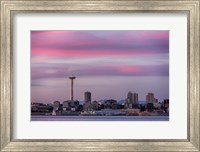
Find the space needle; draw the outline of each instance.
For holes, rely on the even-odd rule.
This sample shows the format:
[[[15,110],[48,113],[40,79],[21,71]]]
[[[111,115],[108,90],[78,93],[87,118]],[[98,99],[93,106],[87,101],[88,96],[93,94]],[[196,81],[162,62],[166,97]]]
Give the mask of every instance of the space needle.
[[[77,78],[72,74],[69,78],[71,81],[71,100],[73,101],[74,96],[73,95],[73,80]]]

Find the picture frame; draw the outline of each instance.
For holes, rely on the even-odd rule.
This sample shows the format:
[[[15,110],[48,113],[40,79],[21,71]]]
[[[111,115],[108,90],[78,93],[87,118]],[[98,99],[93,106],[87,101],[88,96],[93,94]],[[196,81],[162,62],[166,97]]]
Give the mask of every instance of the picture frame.
[[[0,131],[0,147],[1,151],[200,151],[200,128],[199,124],[200,122],[199,115],[200,117],[199,92],[199,50],[199,18],[200,0],[180,0],[182,1],[174,0],[168,1],[162,0],[154,1],[156,0],[142,1],[133,0],[127,1],[97,1],[93,0],[89,1],[72,1],[74,0],[66,1],[40,1],[34,0],[18,1],[10,0],[12,1],[1,0],[1,77],[1,93],[0,122],[1,126]],[[27,139],[29,140],[21,139],[19,140],[13,139],[13,115],[12,111],[13,107],[13,64],[13,19],[13,15],[20,12],[27,13],[39,13],[43,12],[47,13],[66,12],[99,12],[97,13],[106,12],[136,12],[143,13],[148,12],[155,13],[170,12],[168,13],[179,12],[183,12],[187,13],[188,25],[188,35],[187,39],[188,43],[188,78],[187,83],[188,99],[188,138],[183,140],[155,139],[101,139],[69,139],[65,140],[59,139]]]

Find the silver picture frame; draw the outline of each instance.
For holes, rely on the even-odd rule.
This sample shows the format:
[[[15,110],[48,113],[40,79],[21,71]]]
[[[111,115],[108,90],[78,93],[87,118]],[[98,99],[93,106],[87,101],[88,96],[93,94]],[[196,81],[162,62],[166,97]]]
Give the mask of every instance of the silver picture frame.
[[[0,79],[1,77],[0,86],[1,84],[0,107],[0,150],[3,151],[56,151],[108,151],[162,151],[200,151],[200,104],[199,87],[200,81],[199,76],[200,72],[199,63],[200,62],[199,55],[199,30],[200,0],[171,0],[167,1],[163,0],[120,0],[116,1],[112,0],[99,1],[93,0],[84,1],[76,0],[54,0],[56,1],[48,0],[0,0],[1,4],[1,42],[0,57],[1,55]],[[187,56],[188,60],[188,78],[187,82],[188,102],[188,129],[187,131],[188,135],[187,139],[180,140],[158,139],[151,140],[149,139],[118,139],[112,140],[96,139],[92,140],[86,139],[77,140],[73,139],[61,140],[53,139],[35,139],[21,140],[13,139],[13,117],[12,113],[13,105],[13,68],[12,64],[13,58],[13,35],[12,31],[13,23],[13,15],[20,12],[27,13],[36,13],[77,12],[113,12],[111,13],[119,12],[160,13],[173,13],[182,12],[187,13],[188,25],[188,35],[187,39],[188,43],[188,52]]]

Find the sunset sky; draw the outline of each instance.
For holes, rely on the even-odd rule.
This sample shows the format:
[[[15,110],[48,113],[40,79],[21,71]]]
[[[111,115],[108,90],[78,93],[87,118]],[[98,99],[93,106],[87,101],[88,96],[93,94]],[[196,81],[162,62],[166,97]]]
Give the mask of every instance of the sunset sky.
[[[153,92],[157,98],[161,101],[165,98],[169,98],[169,31],[154,31],[106,30],[75,30],[69,31],[31,31],[31,98],[32,102],[36,102],[51,103],[56,100],[63,101],[70,99],[70,80],[67,78],[73,73],[76,77],[74,84],[74,98],[83,102],[84,96],[84,92],[89,91],[92,93],[92,100],[109,99],[114,99],[118,100],[125,99],[129,91],[136,92],[139,94],[139,100],[145,100],[147,92]]]

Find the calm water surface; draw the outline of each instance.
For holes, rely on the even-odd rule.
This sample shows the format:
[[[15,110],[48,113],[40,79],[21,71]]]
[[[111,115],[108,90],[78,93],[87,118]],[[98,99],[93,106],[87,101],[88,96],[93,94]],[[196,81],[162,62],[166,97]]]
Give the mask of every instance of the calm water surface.
[[[169,116],[31,116],[31,121],[169,121]]]

